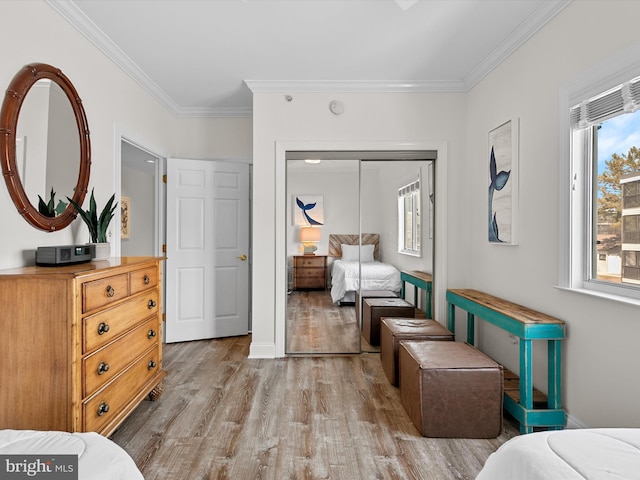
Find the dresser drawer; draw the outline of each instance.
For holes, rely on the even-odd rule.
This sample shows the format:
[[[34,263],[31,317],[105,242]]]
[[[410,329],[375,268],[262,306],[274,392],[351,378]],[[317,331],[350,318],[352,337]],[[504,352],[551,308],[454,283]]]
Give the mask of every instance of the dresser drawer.
[[[117,416],[140,390],[143,385],[159,371],[159,350],[156,346],[140,357],[130,368],[125,371],[104,389],[83,404],[83,431],[99,431],[109,422]]]
[[[125,298],[129,295],[129,274],[121,274],[99,280],[84,283],[82,286],[82,312],[85,313],[100,307],[108,305],[118,300]]]
[[[147,292],[135,296],[117,306],[104,310],[96,314],[83,318],[83,353],[87,353],[108,343],[136,324],[152,315],[157,315],[159,308],[159,295],[156,288]]]
[[[130,291],[132,295],[155,286],[158,284],[158,269],[154,266],[149,268],[135,271],[130,273]]]
[[[303,269],[296,269],[296,279],[309,278],[324,278],[325,273],[324,269],[314,268],[307,268]]]
[[[295,288],[325,288],[324,281],[324,277],[317,278],[311,277],[312,278],[306,277],[308,278],[297,278],[295,282]]]
[[[325,256],[320,256],[309,255],[307,256],[298,256],[294,257],[295,259],[295,267],[313,267],[324,268],[325,264]]]
[[[154,316],[112,343],[95,352],[83,359],[83,397],[88,396],[96,391],[126,368],[129,364],[141,354],[159,341],[158,318]]]

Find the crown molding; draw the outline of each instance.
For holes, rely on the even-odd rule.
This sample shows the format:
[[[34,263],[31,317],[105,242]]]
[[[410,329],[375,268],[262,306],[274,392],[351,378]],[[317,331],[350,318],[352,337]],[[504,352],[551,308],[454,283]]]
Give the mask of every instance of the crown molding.
[[[252,117],[253,113],[252,107],[213,107],[209,108],[178,108],[174,115],[180,118],[189,117],[193,118],[238,117]]]
[[[435,81],[413,82],[383,81],[297,81],[275,80],[245,80],[244,82],[253,93],[281,93],[285,92],[304,93],[332,93],[336,92],[347,93],[366,93],[370,92],[381,93],[405,93],[409,92],[420,93],[457,93],[467,91],[464,82],[456,81]]]
[[[464,82],[467,92],[471,89],[493,70],[504,61],[554,17],[570,4],[574,0],[554,0],[552,1],[546,1],[537,9],[523,22],[517,27],[507,39],[495,49],[477,66],[464,78]]]

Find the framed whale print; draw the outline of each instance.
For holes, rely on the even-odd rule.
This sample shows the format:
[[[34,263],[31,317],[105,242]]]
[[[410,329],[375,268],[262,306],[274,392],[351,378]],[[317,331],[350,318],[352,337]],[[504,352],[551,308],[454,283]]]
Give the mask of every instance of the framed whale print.
[[[293,195],[293,206],[292,210],[293,214],[293,225],[301,226],[316,225],[324,225],[324,199],[323,195]]]
[[[488,167],[489,172],[488,185],[488,243],[503,245],[518,245],[518,182],[519,146],[519,119],[514,118],[497,127],[489,132]]]

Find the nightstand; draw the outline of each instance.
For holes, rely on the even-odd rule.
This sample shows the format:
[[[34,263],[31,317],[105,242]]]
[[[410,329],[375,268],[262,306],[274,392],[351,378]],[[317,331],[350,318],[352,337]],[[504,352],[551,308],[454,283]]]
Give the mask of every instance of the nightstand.
[[[327,267],[327,255],[294,255],[294,261],[293,280],[294,284],[293,286],[294,290],[301,289],[326,289]]]

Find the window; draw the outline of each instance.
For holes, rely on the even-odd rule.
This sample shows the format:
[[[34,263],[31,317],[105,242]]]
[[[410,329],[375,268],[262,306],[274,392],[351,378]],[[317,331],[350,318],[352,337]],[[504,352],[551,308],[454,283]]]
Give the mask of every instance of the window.
[[[398,215],[399,223],[398,228],[399,236],[398,243],[399,247],[398,252],[416,256],[421,256],[421,222],[420,179],[403,187],[398,190]]]
[[[570,109],[571,138],[570,142],[571,172],[570,216],[568,242],[570,246],[570,266],[566,276],[565,286],[609,294],[640,299],[640,204],[640,77],[636,77],[603,92],[574,104]]]

